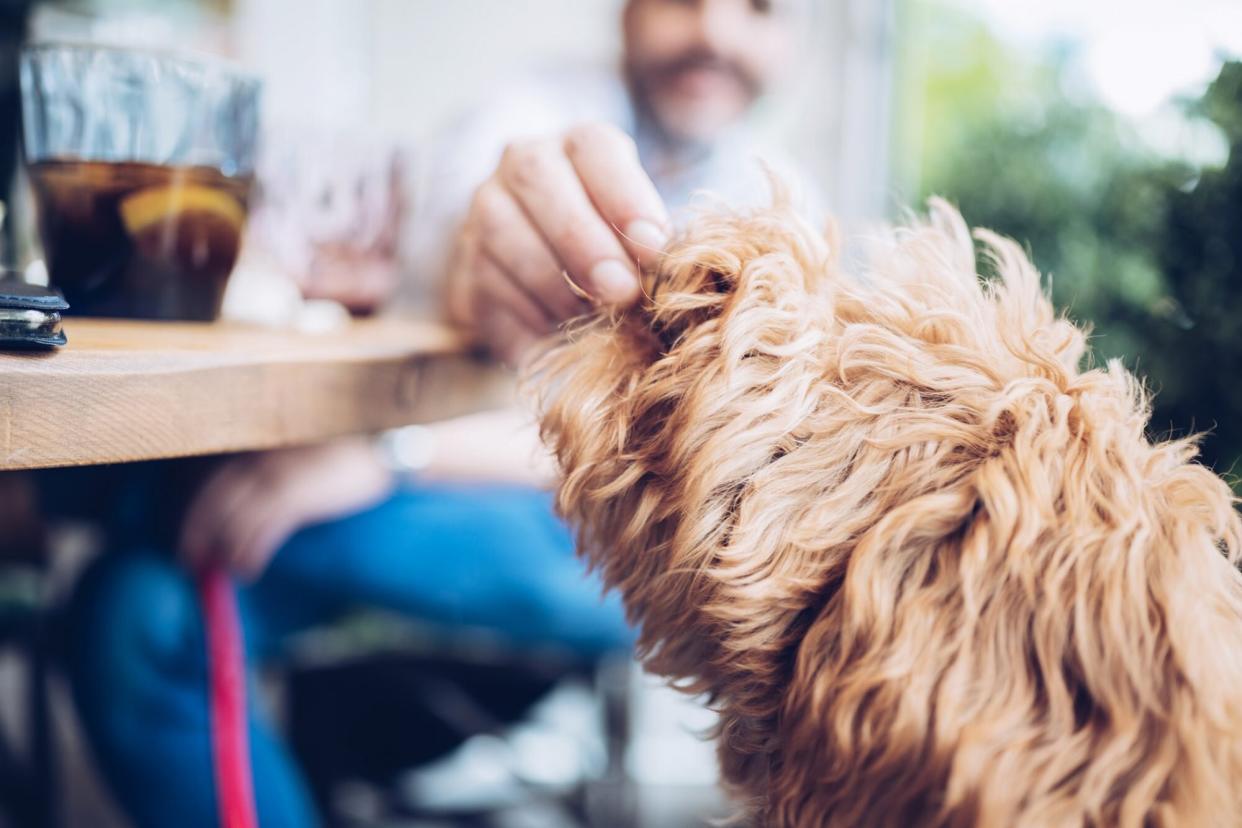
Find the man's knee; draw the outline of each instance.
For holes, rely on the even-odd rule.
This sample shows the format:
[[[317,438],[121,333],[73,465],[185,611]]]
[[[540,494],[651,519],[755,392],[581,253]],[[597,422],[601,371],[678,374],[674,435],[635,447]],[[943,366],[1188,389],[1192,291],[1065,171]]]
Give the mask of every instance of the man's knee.
[[[107,554],[95,561],[81,580],[72,602],[70,618],[70,659],[73,672],[90,683],[147,681],[150,673],[193,658],[202,641],[201,621],[191,581],[176,563],[153,552],[132,552],[120,554]]]

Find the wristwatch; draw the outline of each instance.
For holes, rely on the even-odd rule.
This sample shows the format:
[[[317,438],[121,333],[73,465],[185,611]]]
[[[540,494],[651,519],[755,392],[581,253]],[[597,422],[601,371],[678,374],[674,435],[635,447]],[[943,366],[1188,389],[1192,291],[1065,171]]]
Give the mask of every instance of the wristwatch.
[[[428,468],[434,460],[437,452],[437,439],[432,429],[425,426],[413,425],[381,432],[377,437],[375,443],[376,449],[382,463],[392,474],[400,476],[414,476]]]

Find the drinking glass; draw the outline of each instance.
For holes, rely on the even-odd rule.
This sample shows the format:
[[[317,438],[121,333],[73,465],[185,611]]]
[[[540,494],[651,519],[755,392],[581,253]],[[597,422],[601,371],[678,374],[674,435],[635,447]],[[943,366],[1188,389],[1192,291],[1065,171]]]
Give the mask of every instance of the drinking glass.
[[[249,207],[257,148],[260,81],[222,63],[158,52],[79,44],[36,44],[23,51],[21,63],[25,158],[35,194],[39,228],[51,282],[62,290],[75,313],[136,317],[210,320],[218,315],[227,281],[236,262]]]

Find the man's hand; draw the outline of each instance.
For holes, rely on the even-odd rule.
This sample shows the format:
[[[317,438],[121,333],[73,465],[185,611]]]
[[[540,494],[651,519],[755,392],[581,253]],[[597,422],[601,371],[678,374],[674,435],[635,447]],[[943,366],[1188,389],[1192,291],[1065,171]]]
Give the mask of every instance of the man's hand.
[[[392,489],[393,481],[366,438],[349,438],[322,445],[269,451],[229,458],[214,470],[190,504],[181,530],[180,553],[186,564],[195,569],[214,563],[224,564],[244,578],[258,578],[274,554],[292,534],[306,525],[351,514],[380,501]]]
[[[302,296],[307,299],[328,299],[344,305],[351,313],[362,315],[374,313],[392,297],[399,285],[399,267],[394,255],[353,251],[342,245],[322,245],[311,254],[306,272],[295,276]]]
[[[589,307],[567,279],[598,303],[624,305],[639,298],[639,269],[654,263],[667,241],[669,226],[666,209],[640,162],[633,140],[611,125],[591,124],[574,128],[560,138],[516,143],[507,148],[495,172],[477,189],[456,243],[448,284],[449,310],[454,321],[474,328],[499,357],[516,364],[526,347]]]

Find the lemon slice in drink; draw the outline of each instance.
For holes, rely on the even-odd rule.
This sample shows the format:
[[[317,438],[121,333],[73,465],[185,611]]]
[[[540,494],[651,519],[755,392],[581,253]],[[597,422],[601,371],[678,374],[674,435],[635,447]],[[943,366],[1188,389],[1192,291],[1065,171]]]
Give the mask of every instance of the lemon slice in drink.
[[[141,237],[152,229],[169,223],[197,219],[212,224],[222,224],[231,229],[233,235],[240,235],[246,216],[244,208],[236,198],[222,190],[194,184],[178,184],[141,189],[126,196],[120,201],[119,210],[123,224],[131,237]]]

